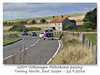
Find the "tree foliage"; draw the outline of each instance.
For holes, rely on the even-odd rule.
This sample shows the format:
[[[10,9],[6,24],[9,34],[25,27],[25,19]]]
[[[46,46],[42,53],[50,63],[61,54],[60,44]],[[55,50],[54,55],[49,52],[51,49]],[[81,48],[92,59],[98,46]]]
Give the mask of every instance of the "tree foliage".
[[[31,24],[36,24],[36,22],[37,21],[33,20],[32,19]]]
[[[45,23],[47,21],[45,19],[41,19],[40,22],[41,23]]]
[[[38,31],[42,29],[40,28],[33,27],[27,28],[23,25],[19,24],[21,25],[18,24],[16,24],[12,26],[13,27],[8,30],[11,31],[21,31],[21,32],[25,30],[30,31]]]
[[[85,22],[82,27],[84,28],[84,27],[86,28],[87,26],[88,28],[96,29],[97,26],[97,8],[96,8],[86,13],[85,18],[82,20]],[[86,27],[85,26],[86,26]]]
[[[75,27],[73,26],[69,24],[70,25],[66,25],[65,27],[67,30],[71,30]]]
[[[12,26],[13,27],[8,30],[10,31],[20,31],[27,30],[27,28],[23,25],[18,25],[16,24]]]

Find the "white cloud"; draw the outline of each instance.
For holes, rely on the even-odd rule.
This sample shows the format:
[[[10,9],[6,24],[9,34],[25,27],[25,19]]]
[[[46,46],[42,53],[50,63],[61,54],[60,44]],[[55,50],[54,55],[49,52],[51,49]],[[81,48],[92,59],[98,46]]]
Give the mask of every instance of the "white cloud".
[[[74,11],[76,11],[77,14],[78,12],[83,13],[92,9],[96,7],[96,3],[91,3],[93,4],[89,3],[91,4],[87,3],[89,4],[85,3],[84,4],[76,3],[78,4],[72,3],[4,3],[3,6],[3,12],[4,20],[10,19],[14,19],[27,18],[37,17],[41,16],[39,17],[53,15],[67,14],[72,13],[70,14],[75,13]]]

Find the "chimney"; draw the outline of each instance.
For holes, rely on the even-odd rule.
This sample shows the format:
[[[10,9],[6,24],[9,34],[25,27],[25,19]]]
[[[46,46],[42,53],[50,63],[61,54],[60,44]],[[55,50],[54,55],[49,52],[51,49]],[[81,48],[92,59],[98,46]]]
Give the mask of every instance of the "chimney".
[[[63,15],[59,16],[62,18],[63,18]]]
[[[55,16],[52,17],[55,18]]]

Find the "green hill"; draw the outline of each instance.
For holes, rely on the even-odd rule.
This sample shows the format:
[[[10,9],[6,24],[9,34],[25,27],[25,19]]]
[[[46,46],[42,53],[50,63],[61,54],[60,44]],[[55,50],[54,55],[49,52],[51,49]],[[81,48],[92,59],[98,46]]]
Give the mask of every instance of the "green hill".
[[[24,21],[29,21],[36,20],[40,20],[44,18],[44,19],[48,20],[52,19],[52,16],[47,16],[49,17],[44,17],[34,18],[22,19],[10,20],[6,20],[2,22],[18,22],[23,20]],[[82,14],[75,14],[63,15],[66,17],[72,17],[86,15],[84,13]],[[56,17],[57,17],[57,16],[56,15]]]

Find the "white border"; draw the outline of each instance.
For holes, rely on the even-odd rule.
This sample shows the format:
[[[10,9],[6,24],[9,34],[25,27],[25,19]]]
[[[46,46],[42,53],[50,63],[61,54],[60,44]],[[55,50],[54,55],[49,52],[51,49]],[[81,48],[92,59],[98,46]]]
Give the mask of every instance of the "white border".
[[[100,14],[99,15],[100,12],[100,1],[98,0],[1,0],[0,3],[0,40],[2,43],[0,43],[0,74],[3,75],[7,75],[7,74],[11,75],[9,74],[14,75],[18,75],[16,74],[15,74],[14,70],[18,67],[11,65],[3,65],[3,60],[2,62],[3,58],[3,38],[2,39],[3,33],[3,2],[7,2],[16,3],[14,2],[21,3],[21,2],[28,3],[26,2],[30,3],[28,2],[42,3],[40,2],[45,3],[49,3],[47,2],[52,3],[66,3],[64,2],[70,3],[74,3],[72,2],[76,3],[78,2],[79,3],[95,3],[93,2],[97,3],[98,7],[98,54],[97,52],[98,56],[98,65],[94,66],[96,65],[83,65],[83,66],[86,71],[86,72],[87,73],[83,74],[82,75],[99,75],[100,73],[100,59],[99,61],[100,57],[99,58],[100,54],[100,50],[99,52],[100,48],[100,39],[99,41],[100,36],[99,31],[100,33],[100,20],[99,22],[100,18],[100,15],[99,17]],[[75,74],[66,74],[69,75],[75,75]],[[61,73],[58,74],[57,72],[58,75],[61,75]],[[44,74],[39,74],[41,75],[46,75]],[[25,75],[23,74],[18,74],[21,75]],[[81,75],[80,74],[76,74],[77,75]],[[57,74],[55,73],[52,75]],[[38,74],[34,74],[37,75],[38,75]],[[33,75],[33,73],[31,74]]]

